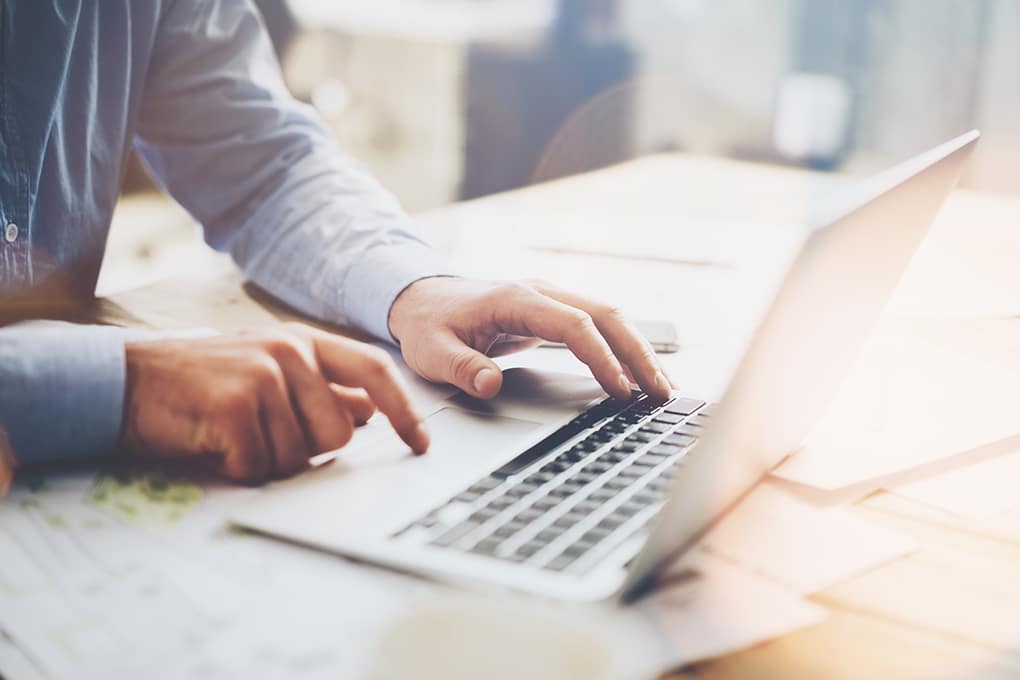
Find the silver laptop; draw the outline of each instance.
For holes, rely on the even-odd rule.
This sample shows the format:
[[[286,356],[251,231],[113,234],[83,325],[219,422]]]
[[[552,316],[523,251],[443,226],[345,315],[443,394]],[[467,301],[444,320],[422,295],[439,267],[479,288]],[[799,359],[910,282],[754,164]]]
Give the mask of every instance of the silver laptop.
[[[797,254],[717,405],[679,393],[663,404],[635,392],[629,400],[608,399],[588,378],[520,369],[508,370],[500,398],[486,403],[461,395],[444,402],[428,420],[434,443],[428,455],[413,460],[392,434],[381,432],[344,450],[337,464],[271,487],[258,501],[234,514],[236,525],[347,556],[460,583],[486,584],[562,599],[591,601],[617,597],[630,600],[653,586],[662,567],[685,550],[780,461],[797,449],[836,391],[948,194],[954,188],[978,139],[976,130],[867,182],[850,208],[805,233]]]

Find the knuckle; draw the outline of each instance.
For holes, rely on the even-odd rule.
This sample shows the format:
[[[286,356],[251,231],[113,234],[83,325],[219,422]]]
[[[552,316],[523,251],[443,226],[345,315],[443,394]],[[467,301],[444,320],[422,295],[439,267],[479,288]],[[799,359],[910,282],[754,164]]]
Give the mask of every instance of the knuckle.
[[[305,348],[297,336],[292,333],[282,332],[277,332],[271,334],[264,338],[263,343],[263,347],[267,353],[279,361],[288,361],[302,358],[304,355]]]
[[[492,301],[505,300],[512,300],[530,297],[537,294],[536,289],[526,283],[519,281],[503,283],[493,287],[489,292],[488,296]]]
[[[373,375],[377,377],[384,377],[390,375],[394,369],[395,365],[389,354],[382,350],[375,347],[366,346],[362,350],[362,360],[367,370]]]
[[[621,308],[612,304],[604,304],[599,307],[595,315],[601,320],[605,322],[625,322],[626,316]]]
[[[572,318],[569,322],[572,328],[579,332],[588,332],[594,329],[594,322],[592,316],[586,312],[579,310],[572,313]]]
[[[232,428],[248,426],[256,410],[254,397],[248,390],[237,388],[222,390],[216,395],[214,408],[218,415],[226,421],[226,427],[231,428],[230,435],[236,434]]]
[[[471,374],[474,363],[474,356],[469,352],[458,352],[451,356],[450,363],[450,369],[453,375],[467,379]]]
[[[255,389],[259,392],[263,392],[273,389],[278,386],[282,376],[282,372],[276,360],[271,355],[264,355],[253,358],[247,370],[250,378],[254,384]]]
[[[518,296],[528,296],[535,295],[537,292],[536,288],[528,283],[523,281],[514,281],[502,285],[508,293]]]

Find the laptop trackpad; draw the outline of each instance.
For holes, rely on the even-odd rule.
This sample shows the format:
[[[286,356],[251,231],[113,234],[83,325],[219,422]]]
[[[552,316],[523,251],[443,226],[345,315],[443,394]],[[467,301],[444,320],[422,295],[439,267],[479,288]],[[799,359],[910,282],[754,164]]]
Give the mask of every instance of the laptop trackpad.
[[[469,457],[476,460],[485,454],[503,450],[523,440],[541,426],[541,423],[490,414],[484,414],[453,407],[446,407],[427,418],[427,426],[433,439],[428,456],[445,459]]]

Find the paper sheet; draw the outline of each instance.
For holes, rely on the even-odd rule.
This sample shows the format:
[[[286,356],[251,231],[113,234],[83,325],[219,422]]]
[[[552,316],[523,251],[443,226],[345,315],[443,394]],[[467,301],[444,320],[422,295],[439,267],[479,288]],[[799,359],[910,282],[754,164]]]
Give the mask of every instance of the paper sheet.
[[[1016,491],[1020,480],[1020,437],[1006,442],[1008,450],[996,456],[949,471],[924,480],[897,486],[892,489],[897,494],[958,515],[980,520],[992,520],[1011,511],[1020,511],[1020,494]]]
[[[845,509],[819,507],[785,491],[776,484],[768,482],[759,486],[718,524],[704,539],[705,549],[713,554],[802,594],[815,593],[829,586],[916,550],[916,541],[860,519]]]
[[[369,572],[346,562],[246,535],[219,532],[197,540],[205,520],[178,519],[166,525],[168,509],[184,501],[140,502],[137,488],[105,489],[113,501],[96,505],[92,477],[80,476],[18,485],[0,508],[0,627],[23,653],[21,658],[0,649],[0,674],[11,680],[22,680],[23,658],[31,659],[48,678],[117,677],[179,678],[264,677],[357,678],[369,662],[370,644],[392,612],[411,602],[418,583],[386,573]],[[215,513],[216,503],[187,506],[185,515]],[[351,639],[350,646],[336,642],[341,639]]]
[[[826,618],[826,609],[801,599],[799,595],[773,582],[740,569],[706,553],[701,553],[677,566],[680,571],[693,566],[703,578],[694,584],[681,582],[665,589],[639,604],[632,616],[636,619],[633,625],[645,627],[647,637],[658,642],[662,655],[672,667],[719,656],[763,642],[821,622]]]
[[[859,485],[862,496],[887,482],[889,477],[1020,433],[1020,371],[977,355],[932,344],[921,337],[884,327],[873,337],[803,449],[780,466],[774,473],[783,479],[831,491]]]

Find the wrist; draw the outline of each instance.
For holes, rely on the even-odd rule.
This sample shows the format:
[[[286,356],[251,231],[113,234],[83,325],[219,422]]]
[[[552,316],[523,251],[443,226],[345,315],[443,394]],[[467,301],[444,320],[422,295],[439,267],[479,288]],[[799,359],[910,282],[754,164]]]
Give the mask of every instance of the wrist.
[[[388,330],[399,345],[415,324],[415,318],[427,301],[435,298],[439,290],[448,286],[455,281],[460,281],[457,277],[439,275],[419,279],[411,283],[398,294],[390,308],[388,318]]]

